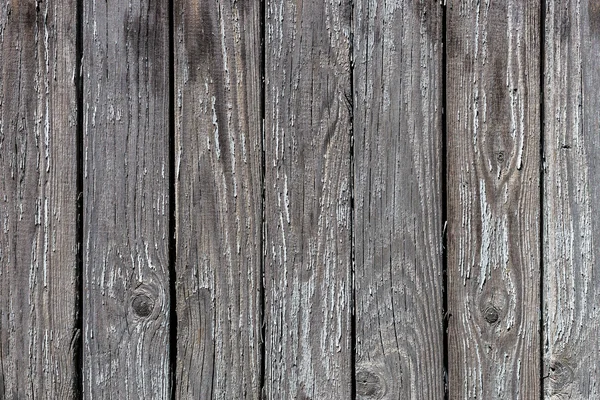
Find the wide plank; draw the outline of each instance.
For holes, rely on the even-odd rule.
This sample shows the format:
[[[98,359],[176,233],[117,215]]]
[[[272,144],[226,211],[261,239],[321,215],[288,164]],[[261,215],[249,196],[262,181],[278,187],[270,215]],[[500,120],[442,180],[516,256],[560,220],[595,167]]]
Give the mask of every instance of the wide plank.
[[[544,277],[543,331],[544,355],[544,395],[550,399],[585,399],[600,398],[600,355],[598,351],[600,314],[600,274],[595,262],[600,259],[600,250],[597,245],[600,232],[600,166],[598,162],[600,155],[600,138],[597,133],[600,122],[600,4],[595,1],[578,1],[570,0],[561,2],[545,1],[544,81],[544,186],[543,201],[544,241],[543,245]]]
[[[261,360],[262,170],[261,126],[261,4],[259,0],[242,1],[174,0],[175,106],[175,157],[177,341],[176,380],[176,399],[260,399]]]
[[[170,296],[169,277],[169,77],[169,17],[168,2],[144,0],[84,0],[83,5],[83,105],[84,109],[83,156],[83,264],[83,322],[84,326],[83,383],[84,398],[165,399],[171,395],[169,346]]]
[[[265,6],[265,125],[264,140],[265,162],[265,318],[265,399],[350,399],[352,386],[351,310],[352,304],[351,257],[351,109],[350,27],[352,8],[351,1],[313,0],[305,2],[292,2],[285,0],[267,0]]]
[[[74,399],[77,391],[77,347],[79,342],[77,288],[77,125],[76,66],[76,0],[38,2],[31,0],[11,0],[0,2],[0,287],[0,399],[46,398],[51,399]]]
[[[540,2],[515,0],[484,2],[473,0],[450,0],[447,6],[447,150],[448,226],[448,330],[449,399],[534,399],[540,397],[540,231],[541,227],[540,184]]]
[[[435,1],[399,1],[386,4],[373,0],[359,0],[355,4],[354,61],[354,148],[355,166],[354,183],[355,201],[354,214],[356,309],[356,394],[359,399],[440,399],[444,398],[443,279],[443,126],[443,6]]]

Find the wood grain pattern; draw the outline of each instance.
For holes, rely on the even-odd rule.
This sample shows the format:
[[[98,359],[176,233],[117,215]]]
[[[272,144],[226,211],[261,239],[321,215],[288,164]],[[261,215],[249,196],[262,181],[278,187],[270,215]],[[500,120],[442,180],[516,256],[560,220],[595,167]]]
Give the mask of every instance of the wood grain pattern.
[[[177,348],[176,399],[260,399],[261,345],[261,306],[262,168],[261,131],[261,84],[260,1],[220,1],[176,0],[174,4],[175,16],[175,150],[177,274]]]
[[[167,398],[171,395],[169,357],[169,193],[169,15],[167,2],[146,0],[87,0],[83,3],[84,155],[84,238],[84,299],[83,303],[84,333],[83,382],[84,398],[132,398],[136,399]]]
[[[266,328],[265,393],[267,399],[349,399],[351,394],[351,233],[350,150],[351,138],[350,25],[351,1],[312,1],[296,3],[280,0],[271,0],[266,2],[265,63],[265,257],[265,324]]]
[[[598,136],[600,101],[598,90],[600,86],[600,3],[589,1],[545,2],[544,119],[544,287],[544,331],[544,395],[550,399],[588,399],[600,397],[600,355],[598,351],[598,323],[600,319],[600,274],[595,263],[600,257],[597,246],[600,229],[600,199],[598,195],[600,171],[597,160],[600,155],[600,140]]]
[[[77,111],[75,82],[76,22],[76,6],[73,0],[43,2],[17,0],[0,2],[0,282],[0,399],[48,398],[75,399],[76,381],[75,357],[79,333],[77,329],[76,264],[77,247],[76,222],[77,208],[76,197],[77,159],[76,131]]]
[[[440,399],[444,397],[443,295],[442,254],[443,246],[442,191],[443,170],[442,146],[443,10],[440,4],[430,1],[401,1],[383,5],[375,0],[359,0],[355,5],[354,59],[355,197],[354,227],[356,263],[356,390],[359,399]]]
[[[540,5],[538,1],[479,2],[453,0],[448,3],[447,61],[448,137],[448,225],[449,389],[450,398],[506,399],[532,399],[540,396],[540,170],[540,42]]]

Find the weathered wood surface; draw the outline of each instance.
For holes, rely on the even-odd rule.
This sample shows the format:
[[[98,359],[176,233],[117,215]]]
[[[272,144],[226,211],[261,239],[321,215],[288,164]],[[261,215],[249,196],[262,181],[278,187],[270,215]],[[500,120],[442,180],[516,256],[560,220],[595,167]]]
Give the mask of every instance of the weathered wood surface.
[[[600,398],[600,361],[598,327],[600,320],[600,275],[596,263],[600,258],[598,244],[600,229],[600,199],[598,192],[600,177],[600,138],[597,133],[600,122],[600,3],[591,0],[557,2],[547,1],[545,5],[544,114],[544,270],[544,340],[544,395],[551,399],[585,399]]]
[[[51,2],[19,1],[0,2],[0,228],[0,398],[15,399],[37,398],[60,399],[74,398],[77,385],[76,357],[78,340],[76,259],[77,251],[76,217],[77,211],[77,150],[76,133],[77,111],[75,81],[76,57],[76,1]]]
[[[600,199],[594,182],[600,181],[600,96],[600,6],[593,0],[537,1],[399,1],[173,0],[0,1],[0,398],[352,399],[467,399],[600,398],[600,355],[595,327],[600,319],[600,275],[597,271]],[[445,216],[448,221],[447,251],[443,249]]]
[[[176,0],[174,4],[175,82],[175,159],[177,275],[177,350],[176,399],[260,399],[261,347],[261,274],[262,204],[261,83],[260,2]]]
[[[352,7],[350,1],[314,1],[295,3],[283,0],[266,1],[265,54],[265,245],[265,395],[267,399],[351,399],[352,368],[351,327],[352,290],[351,273],[351,110],[350,27]]]
[[[443,296],[443,218],[442,214],[443,196],[442,111],[443,7],[435,1],[401,1],[384,5],[372,0],[360,0],[355,3],[354,61],[354,108],[355,200],[354,223],[356,278],[356,392],[359,399],[442,399],[444,395]]]
[[[84,109],[83,144],[83,193],[84,211],[83,226],[84,266],[83,309],[84,327],[83,384],[84,398],[132,398],[136,399],[167,398],[171,395],[169,344],[170,297],[169,292],[169,22],[168,3],[163,1],[129,0],[86,0],[83,4],[83,105]]]
[[[531,399],[540,397],[540,118],[540,2],[513,0],[502,2],[448,1],[447,18],[447,105],[447,150],[448,224],[449,394],[451,399],[475,398],[482,399]]]

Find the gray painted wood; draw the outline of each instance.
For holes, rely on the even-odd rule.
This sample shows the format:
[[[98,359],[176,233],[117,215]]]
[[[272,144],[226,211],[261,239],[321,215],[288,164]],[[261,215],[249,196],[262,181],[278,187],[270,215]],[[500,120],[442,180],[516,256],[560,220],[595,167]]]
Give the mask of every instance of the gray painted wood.
[[[59,5],[12,1],[0,4],[0,58],[2,62],[0,86],[0,213],[3,227],[0,233],[0,355],[0,398],[73,398],[75,386],[75,347],[78,335],[76,328],[76,156],[75,127],[77,110],[74,79],[75,67],[75,2],[65,2]]]
[[[0,222],[0,399],[23,399],[28,398],[75,399],[76,381],[76,350],[79,334],[77,329],[76,226],[77,205],[76,134],[77,109],[75,84],[76,18],[75,0],[58,2],[2,1],[0,7]]]
[[[176,399],[260,399],[261,347],[261,303],[262,171],[261,134],[261,84],[260,1],[221,1],[176,0],[174,4],[175,16],[175,167],[177,267],[177,344]]]
[[[83,36],[84,122],[83,155],[84,207],[83,232],[84,291],[83,308],[84,330],[83,383],[84,399],[129,398],[133,399],[168,398],[170,394],[169,339],[169,156],[169,14],[167,1],[123,0],[86,0],[83,4]]]
[[[384,5],[374,0],[359,0],[355,4],[354,60],[354,110],[355,198],[354,225],[356,277],[356,391],[359,399],[438,399],[444,398],[443,293],[443,241],[442,190],[443,170],[442,146],[443,8],[437,1],[402,1]]]
[[[271,0],[266,2],[265,63],[265,258],[265,395],[267,399],[347,399],[351,397],[351,318],[352,296],[351,267],[351,113],[350,26],[352,6],[350,1],[313,1],[298,3],[281,0]]]
[[[600,198],[598,193],[600,178],[600,139],[597,132],[600,122],[600,4],[594,1],[572,1],[556,2],[546,1],[545,6],[544,113],[544,287],[544,329],[544,395],[551,399],[588,399],[600,397],[600,355],[598,351],[598,324],[600,320],[600,274],[596,263],[600,258],[600,251],[597,247],[600,230]]]
[[[448,1],[447,18],[447,68],[448,228],[449,394],[451,399],[532,399],[540,397],[540,88],[540,2],[534,1],[478,2],[480,1]]]

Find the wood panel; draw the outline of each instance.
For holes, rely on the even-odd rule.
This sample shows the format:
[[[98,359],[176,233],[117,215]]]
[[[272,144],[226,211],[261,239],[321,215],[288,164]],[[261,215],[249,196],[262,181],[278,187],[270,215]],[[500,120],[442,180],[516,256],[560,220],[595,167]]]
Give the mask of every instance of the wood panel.
[[[524,399],[540,398],[540,391],[540,74],[540,2],[534,1],[478,2],[480,1],[448,1],[447,62],[448,228],[449,398]]]
[[[600,355],[597,350],[599,337],[597,327],[600,317],[600,274],[595,263],[600,257],[597,246],[600,229],[600,199],[598,195],[600,168],[597,161],[600,154],[600,139],[598,135],[600,102],[598,91],[600,80],[600,3],[589,1],[545,2],[544,117],[544,287],[544,331],[544,392],[548,399],[587,399],[600,397]]]
[[[283,0],[270,0],[266,2],[265,51],[265,316],[266,341],[265,358],[265,394],[268,399],[294,398],[301,399],[347,399],[351,397],[351,308],[352,304],[351,259],[351,182],[350,174],[351,116],[350,26],[352,6],[350,1],[312,1],[295,3]]]
[[[261,347],[261,300],[262,174],[261,125],[261,66],[260,19],[261,5],[258,0],[217,2],[201,0],[176,0],[174,4],[175,41],[175,151],[177,274],[177,346],[176,399],[260,399]]]
[[[76,1],[40,2],[20,0],[0,2],[0,59],[2,63],[0,78],[0,228],[0,398],[20,399],[31,398],[74,398],[76,389],[76,351],[79,334],[77,327],[77,277],[76,273],[77,237],[76,219],[77,213],[77,146],[76,135],[77,107],[75,82],[76,60]]]
[[[83,221],[84,261],[83,313],[84,327],[83,388],[85,398],[166,398],[170,396],[169,322],[170,318],[169,269],[169,23],[168,2],[144,0],[116,1],[85,0],[83,4],[83,70],[84,132],[83,145],[84,217]]]
[[[355,3],[354,67],[354,114],[355,194],[354,227],[356,266],[356,390],[359,399],[440,399],[444,397],[443,291],[443,160],[442,156],[443,7],[436,1],[402,1],[383,5],[374,0],[360,0]]]

